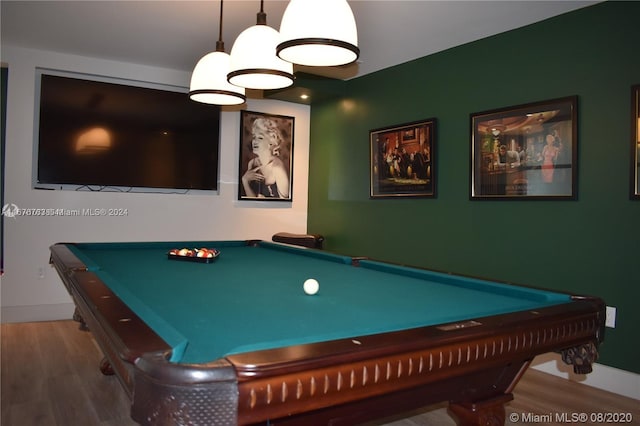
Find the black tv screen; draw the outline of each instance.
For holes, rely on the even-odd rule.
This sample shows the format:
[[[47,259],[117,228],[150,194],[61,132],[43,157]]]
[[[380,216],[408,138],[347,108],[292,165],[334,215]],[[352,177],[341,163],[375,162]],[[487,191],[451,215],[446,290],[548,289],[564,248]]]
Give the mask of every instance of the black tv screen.
[[[74,185],[91,187],[156,188],[187,190],[217,190],[220,109],[216,106],[191,101],[186,93],[173,91],[42,73],[40,79],[36,184],[41,186]]]

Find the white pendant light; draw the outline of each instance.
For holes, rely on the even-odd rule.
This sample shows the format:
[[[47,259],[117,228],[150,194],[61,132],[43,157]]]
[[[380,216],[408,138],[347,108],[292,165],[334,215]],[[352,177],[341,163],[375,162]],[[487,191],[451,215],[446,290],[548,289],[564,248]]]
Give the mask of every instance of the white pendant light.
[[[284,13],[281,24],[280,31],[282,42],[276,47],[276,55],[289,62],[302,65],[313,66],[335,66],[348,64],[354,62],[359,56],[358,40],[356,22],[352,11],[346,0],[291,0]]]
[[[189,97],[195,101],[209,104],[224,105],[236,105],[246,102],[245,89],[231,84],[227,81],[227,77],[230,67],[230,56],[224,50],[224,43],[222,40],[222,31],[223,1],[221,0],[220,7],[219,39],[216,44],[216,51],[208,53],[200,59],[196,65],[192,74],[190,86]]]
[[[227,79],[231,84],[250,89],[277,89],[287,87],[293,84],[294,79],[292,63],[284,61],[276,56],[276,47],[281,41],[280,34],[274,29],[266,25],[266,15],[263,11],[263,1],[261,1],[261,8],[257,16],[257,24],[244,30],[235,41],[231,51],[231,66]]]

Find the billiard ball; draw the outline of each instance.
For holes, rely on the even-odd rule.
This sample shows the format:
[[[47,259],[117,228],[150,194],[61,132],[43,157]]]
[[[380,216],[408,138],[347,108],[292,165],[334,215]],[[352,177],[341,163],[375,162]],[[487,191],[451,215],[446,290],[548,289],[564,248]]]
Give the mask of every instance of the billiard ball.
[[[187,256],[188,252],[188,249],[184,248],[183,248],[179,250],[178,253],[179,256]]]
[[[317,280],[313,279],[310,278],[305,281],[303,285],[304,292],[309,295],[314,295],[318,292],[319,288],[319,284]]]

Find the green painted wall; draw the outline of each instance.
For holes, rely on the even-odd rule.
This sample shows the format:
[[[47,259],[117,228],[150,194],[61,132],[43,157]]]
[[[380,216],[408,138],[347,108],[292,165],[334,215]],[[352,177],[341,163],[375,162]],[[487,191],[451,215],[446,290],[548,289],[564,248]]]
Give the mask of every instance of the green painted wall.
[[[640,202],[629,200],[631,124],[631,85],[640,83],[640,2],[607,2],[348,81],[344,98],[312,105],[308,231],[325,235],[327,250],[523,284],[603,297],[607,304],[617,307],[617,328],[608,330],[599,363],[639,373],[638,325],[640,321]],[[469,200],[470,113],[578,94],[579,144],[578,201]],[[437,199],[369,199],[369,130],[431,117],[437,117]]]

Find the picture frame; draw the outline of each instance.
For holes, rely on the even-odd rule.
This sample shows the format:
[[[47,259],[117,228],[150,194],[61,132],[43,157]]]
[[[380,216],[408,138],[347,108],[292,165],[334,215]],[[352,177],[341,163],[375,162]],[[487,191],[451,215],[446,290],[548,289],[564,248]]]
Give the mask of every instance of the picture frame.
[[[630,198],[634,200],[640,200],[640,84],[632,86],[631,91],[631,140],[630,151],[631,167]]]
[[[436,157],[436,118],[431,118],[372,130],[369,135],[370,143],[370,198],[407,197],[436,197],[436,182],[437,170],[435,161]]]
[[[292,201],[294,140],[295,118],[288,116],[247,111],[241,111],[240,128],[239,179],[238,200],[273,201]]]
[[[512,200],[524,199],[559,200],[575,200],[577,196],[577,154],[578,150],[577,119],[577,96],[561,98],[514,106],[471,114],[471,148],[470,199],[489,199]]]

